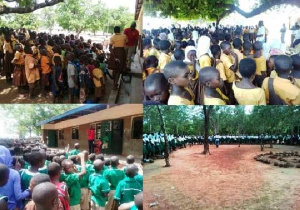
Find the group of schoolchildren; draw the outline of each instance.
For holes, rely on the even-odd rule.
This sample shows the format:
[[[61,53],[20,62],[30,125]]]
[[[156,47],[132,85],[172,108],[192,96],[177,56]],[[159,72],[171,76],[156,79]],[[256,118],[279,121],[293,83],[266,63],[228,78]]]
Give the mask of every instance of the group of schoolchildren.
[[[167,29],[156,29],[151,31],[145,32],[143,43],[144,63],[143,67],[144,95],[144,104],[192,105],[196,104],[205,105],[283,105],[300,105],[300,54],[289,56],[285,55],[281,50],[276,48],[272,49],[266,53],[263,52],[264,41],[253,41],[247,30],[237,27],[235,30],[231,29],[197,29],[190,26],[186,28],[177,28],[173,26],[171,30]],[[264,54],[268,54],[267,58]]]
[[[135,163],[135,158],[131,155],[127,156],[126,163],[122,167],[119,161],[119,157],[115,156],[105,159],[103,154],[90,154],[86,151],[80,151],[80,145],[76,144],[73,150],[64,152],[53,153],[49,154],[45,147],[35,148],[26,147],[23,156],[12,156],[10,150],[3,146],[0,146],[0,210],[21,210],[90,210],[113,210],[117,209],[122,210],[129,210],[143,209],[143,179],[141,167]]]
[[[105,94],[105,82],[107,79],[107,74],[111,79],[113,78],[107,68],[106,60],[107,58],[106,54],[108,47],[108,43],[94,43],[90,40],[85,41],[82,37],[76,39],[74,35],[65,36],[64,34],[50,36],[52,35],[44,33],[38,33],[24,29],[16,30],[5,28],[0,28],[0,60],[3,60],[3,70],[2,75],[6,77],[6,82],[17,87],[20,94],[24,97],[29,92],[28,96],[33,99],[41,92],[43,97],[48,97],[52,95],[54,103],[64,102],[64,96],[69,96],[69,103],[73,103],[77,102],[84,103],[93,102],[97,103],[102,99]]]

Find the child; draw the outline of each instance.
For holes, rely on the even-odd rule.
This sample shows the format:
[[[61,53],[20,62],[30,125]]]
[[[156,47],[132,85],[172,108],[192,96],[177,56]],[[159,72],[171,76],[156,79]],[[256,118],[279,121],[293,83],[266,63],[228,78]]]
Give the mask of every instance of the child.
[[[25,55],[26,53],[25,62],[25,71],[26,77],[29,87],[29,93],[30,99],[32,99],[34,98],[34,94],[35,82],[40,79],[40,76],[39,71],[37,67],[37,62],[33,56],[33,52],[31,47],[28,45],[26,45],[24,49]]]
[[[54,210],[58,209],[58,193],[56,189],[55,185],[49,182],[45,182],[40,184],[35,187],[32,194],[32,198],[35,204],[37,210],[41,209],[46,210]]]
[[[105,62],[105,56],[103,55],[99,55],[98,58],[99,63],[100,61],[100,65],[99,67],[103,72],[105,76],[105,79],[107,79],[107,74],[111,80],[112,78],[113,80],[113,76],[112,76],[107,68],[107,64]]]
[[[197,53],[198,61],[199,59],[200,69],[201,69],[205,67],[210,67],[212,66],[211,61],[210,43],[210,38],[207,36],[201,36],[198,41],[198,46]]]
[[[261,42],[256,41],[253,45],[254,53],[254,58],[256,65],[256,73],[255,78],[253,82],[256,86],[261,87],[263,81],[266,77],[267,76],[266,74],[267,68],[266,63],[266,59],[263,57],[262,52],[262,46]]]
[[[108,194],[110,191],[109,183],[108,182],[101,173],[102,169],[103,171],[104,162],[98,159],[94,161],[94,165],[95,173],[90,176],[89,181],[89,187],[92,193],[91,199],[92,201],[92,209],[98,209],[103,210],[105,209],[105,205],[107,200]]]
[[[266,105],[266,99],[265,94],[263,89],[257,87],[252,84],[252,78],[254,78],[255,73],[256,69],[256,65],[254,60],[249,58],[246,58],[241,60],[239,67],[242,78],[242,79],[239,83],[238,81],[233,83],[233,87],[234,95],[240,106],[241,105]]]
[[[94,66],[95,64],[96,68],[95,67],[92,73],[93,79],[93,80],[95,87],[95,92],[94,90],[95,98],[95,103],[99,103],[101,98],[105,93],[105,83],[104,76],[102,70],[97,67],[101,65],[100,64],[99,61],[95,60],[94,62]]]
[[[244,57],[242,53],[241,54],[242,46],[242,40],[238,38],[235,38],[233,41],[233,49],[234,47],[233,52],[237,55],[238,59],[238,65],[240,62]],[[237,67],[236,75],[238,79],[241,79],[242,77],[240,73],[238,68]],[[234,60],[234,57],[232,57],[232,60]]]
[[[199,73],[199,79],[201,84],[205,86],[203,96],[203,100],[202,100],[204,105],[226,105],[225,98],[225,96],[219,91],[216,90],[220,88],[224,85],[224,81],[220,78],[220,74],[218,70],[216,68],[212,67],[206,67],[202,69],[201,69]]]
[[[15,50],[16,52],[13,60],[12,61],[13,64],[15,64],[13,79],[13,84],[17,86],[18,87],[18,91],[21,95],[21,88],[26,86],[27,85],[27,81],[25,73],[25,55],[23,51],[22,45],[18,44],[15,45]]]
[[[143,192],[139,192],[141,193],[138,193],[135,197],[133,202],[125,203],[121,205],[120,205],[118,209],[121,210],[129,210],[127,209],[134,210],[143,210]]]
[[[299,89],[300,87],[300,57],[299,53],[297,54],[296,54],[292,56],[291,57],[293,61],[293,69],[291,75],[294,81],[294,83]]]
[[[184,50],[180,49],[179,50],[175,50],[173,55],[174,55],[175,60],[180,61],[181,60],[182,62],[185,58],[185,54]]]
[[[68,60],[67,73],[68,77],[69,95],[69,103],[74,103],[74,88],[78,89],[78,86],[77,81],[75,77],[76,66],[75,65],[73,62],[75,58],[75,57],[74,53],[70,52],[66,55],[67,62]]]
[[[45,49],[41,49],[40,51],[41,57],[40,64],[41,62],[42,76],[42,96],[45,97],[46,95],[46,88],[48,88],[50,84],[49,79],[50,74],[51,70],[50,63],[51,65],[50,59],[47,55],[47,51]]]
[[[162,104],[167,104],[167,103],[169,96],[169,87],[168,82],[162,73],[158,73],[148,76],[147,78],[144,85],[145,100],[148,101],[153,101],[158,102]]]
[[[57,103],[60,96],[63,90],[63,78],[62,65],[62,61],[60,57],[58,56],[54,56],[53,59],[54,64],[53,68],[52,81],[52,89],[53,99],[53,103]]]
[[[146,78],[150,75],[154,73],[158,73],[161,72],[157,69],[158,65],[158,60],[155,56],[151,55],[152,56],[147,57],[144,62],[143,69],[143,80],[144,82]]]
[[[22,190],[25,190],[29,188],[30,181],[33,176],[40,173],[38,170],[38,169],[43,167],[45,161],[44,156],[42,153],[38,152],[33,152],[29,155],[28,160],[30,167],[31,168],[23,170],[21,174],[21,184]]]
[[[268,104],[273,105],[299,105],[300,103],[300,89],[289,80],[292,67],[292,62],[293,62],[291,58],[285,55],[279,55],[275,60],[275,69],[278,75],[279,76],[273,79],[271,78],[267,78],[263,80],[262,88],[264,89],[267,101]]]
[[[159,58],[158,69],[162,72],[164,68],[167,64],[171,62],[171,56],[169,54],[171,45],[169,41],[167,40],[163,40],[159,42],[160,52],[161,50]]]
[[[107,202],[106,207],[107,209],[111,209],[113,203],[113,199],[115,192],[117,186],[119,182],[125,178],[125,175],[123,171],[119,169],[118,168],[119,163],[119,159],[117,156],[113,156],[110,160],[111,160],[111,168],[107,169],[103,174],[104,178],[110,183],[110,191],[108,195],[108,204]]]
[[[79,143],[75,143],[74,145],[74,149],[69,152],[69,156],[76,155],[78,155],[80,152],[79,148],[80,150],[80,144]]]
[[[80,81],[80,103],[85,103],[86,100],[89,93],[90,81],[90,76],[89,71],[87,67],[88,61],[88,57],[85,55],[81,55],[79,59],[80,59],[80,71],[79,75]]]
[[[190,90],[188,86],[190,82],[190,71],[187,65],[182,61],[171,61],[164,69],[164,75],[168,81],[171,85],[171,93],[168,101],[168,105],[194,105],[194,100],[195,98],[193,93],[192,90]]]
[[[219,71],[221,79],[225,82],[226,80],[227,82],[227,78],[225,72],[225,68],[223,63],[220,59],[221,53],[221,49],[219,45],[212,45],[210,49],[212,54],[213,54],[214,62],[214,67]],[[222,91],[222,92],[226,92],[224,91],[226,90]]]
[[[121,181],[119,183],[116,189],[114,197],[115,201],[113,206],[117,205],[116,204],[120,205],[124,203],[128,203],[133,201],[134,200],[134,196],[141,192],[142,192],[143,188],[138,181],[137,182],[134,178],[136,174],[136,166],[133,164],[131,164],[127,166],[126,173],[126,177]]]
[[[60,182],[59,180],[61,173],[61,166],[57,163],[50,163],[48,166],[48,173],[50,177],[51,182],[55,185],[58,192],[58,197],[60,200],[64,208],[64,210],[69,210],[70,208],[69,204],[70,200],[70,198],[68,192],[68,188],[65,182]]]
[[[221,43],[221,45],[222,53],[220,59],[223,63],[224,64],[226,77],[227,79],[225,83],[227,91],[227,95],[229,98],[231,104],[234,104],[234,95],[232,89],[232,84],[235,80],[235,74],[238,68],[238,59],[237,55],[233,52],[231,50],[231,46],[230,42],[226,41],[225,41]],[[233,61],[230,56],[231,56],[235,59]]]
[[[160,55],[159,48],[160,50],[159,44],[160,46],[160,40],[159,38],[155,38],[153,41],[153,45],[149,52],[149,56],[153,55],[154,56],[158,59],[159,59]]]
[[[86,173],[85,161],[81,161],[81,172],[77,174],[74,163],[69,159],[67,159],[62,162],[62,166],[65,173],[61,174],[60,181],[65,181],[68,187],[68,191],[70,198],[70,210],[75,210],[80,209],[81,197],[81,189],[80,182],[79,182],[83,175],[87,174]],[[80,160],[84,160],[84,155],[83,153],[79,153],[78,157],[79,155]]]
[[[274,78],[278,76],[275,70],[274,69],[274,61],[278,55],[272,55],[267,62],[268,72],[269,74],[267,75],[270,75],[270,78]]]
[[[244,42],[243,47],[243,52],[244,58],[254,58],[254,55],[252,53],[253,48],[253,44],[250,42]]]
[[[146,59],[149,55],[150,50],[152,46],[151,39],[147,38],[146,38],[144,39],[143,40],[143,57]]]

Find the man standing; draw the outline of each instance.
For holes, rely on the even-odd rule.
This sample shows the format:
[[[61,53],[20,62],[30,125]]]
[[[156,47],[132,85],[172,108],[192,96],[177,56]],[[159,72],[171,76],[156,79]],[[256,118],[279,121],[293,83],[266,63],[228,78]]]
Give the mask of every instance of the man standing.
[[[281,43],[285,43],[285,39],[286,27],[284,23],[283,26],[280,31],[281,33]]]
[[[261,42],[262,46],[265,42],[265,32],[266,34],[265,28],[263,22],[264,21],[259,21],[258,27],[259,26],[257,34],[257,41]]]
[[[130,27],[131,28],[127,28],[124,30],[124,34],[127,36],[128,40],[127,44],[125,46],[126,55],[127,59],[127,69],[130,70],[131,68],[131,61],[132,63],[131,57],[136,53],[136,49],[138,44],[139,36],[139,32],[140,31],[136,30],[136,24],[137,23],[133,22]]]
[[[90,127],[88,131],[87,129],[87,133],[89,145],[89,154],[94,153],[94,147],[95,133],[95,129],[92,124],[91,126],[90,124]]]

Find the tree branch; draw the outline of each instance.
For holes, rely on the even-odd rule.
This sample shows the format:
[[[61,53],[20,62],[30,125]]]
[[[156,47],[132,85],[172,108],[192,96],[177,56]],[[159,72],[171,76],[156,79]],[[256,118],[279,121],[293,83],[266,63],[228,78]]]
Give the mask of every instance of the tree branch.
[[[35,3],[35,4],[23,7],[10,7],[4,6],[0,8],[0,15],[3,14],[16,13],[20,14],[29,13],[39,9],[44,8],[50,6],[54,6],[54,5],[65,1],[63,0],[45,0],[45,2],[43,3]],[[10,0],[5,0],[8,1]]]

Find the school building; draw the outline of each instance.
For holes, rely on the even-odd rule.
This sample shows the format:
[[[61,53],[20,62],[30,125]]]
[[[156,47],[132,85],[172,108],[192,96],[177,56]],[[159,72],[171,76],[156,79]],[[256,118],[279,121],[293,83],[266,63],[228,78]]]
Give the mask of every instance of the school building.
[[[66,112],[62,114],[43,121],[39,123],[42,129],[42,137],[45,143],[47,143],[48,147],[55,148],[64,148],[69,144],[71,150],[75,143],[79,143],[82,150],[88,150],[88,141],[87,132],[91,125],[93,125],[95,129],[95,144],[99,144],[99,141],[103,142],[102,153],[109,154],[121,155],[125,156],[130,154],[138,157],[142,156],[142,134],[143,120],[142,116],[143,112],[143,106],[140,104],[108,105],[92,104],[94,105],[84,105]]]

